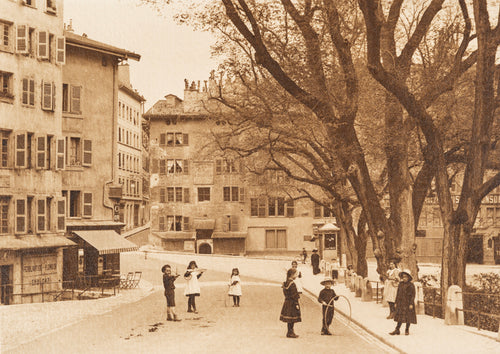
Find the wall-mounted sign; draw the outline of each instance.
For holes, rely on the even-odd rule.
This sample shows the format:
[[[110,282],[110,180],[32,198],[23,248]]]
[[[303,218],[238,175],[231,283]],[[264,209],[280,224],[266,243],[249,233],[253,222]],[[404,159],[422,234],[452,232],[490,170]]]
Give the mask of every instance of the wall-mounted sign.
[[[57,273],[57,254],[47,254],[43,255],[27,255],[22,258],[22,273],[23,293],[39,293],[43,290],[44,292],[58,290],[60,285],[59,280],[60,280]]]

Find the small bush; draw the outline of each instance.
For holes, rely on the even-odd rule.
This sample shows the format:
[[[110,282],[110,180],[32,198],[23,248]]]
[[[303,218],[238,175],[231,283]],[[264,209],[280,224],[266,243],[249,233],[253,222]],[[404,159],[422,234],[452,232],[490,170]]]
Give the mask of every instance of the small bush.
[[[474,276],[473,284],[466,287],[464,297],[463,295],[464,308],[465,310],[479,311],[483,313],[500,315],[500,275],[492,272],[490,273],[481,273]],[[498,331],[499,323],[499,318],[485,315],[479,315],[479,320],[477,313],[466,311],[464,311],[464,320],[466,325],[476,327],[478,326],[478,320],[481,329],[489,330],[494,332]],[[489,295],[497,295],[495,296],[487,296]]]

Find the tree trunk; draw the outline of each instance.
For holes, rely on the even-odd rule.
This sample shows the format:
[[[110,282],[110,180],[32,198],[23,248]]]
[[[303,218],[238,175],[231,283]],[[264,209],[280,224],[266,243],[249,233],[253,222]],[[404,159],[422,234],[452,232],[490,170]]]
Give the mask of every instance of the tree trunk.
[[[366,257],[366,249],[367,243],[368,233],[366,229],[366,221],[365,212],[363,211],[358,222],[358,237],[355,239],[356,249],[358,257],[358,262],[356,270],[356,273],[364,278],[368,276],[368,267]]]
[[[343,230],[346,237],[346,244],[348,252],[348,263],[353,265],[354,269],[357,269],[358,261],[358,256],[357,249],[355,241],[358,237],[355,230],[353,226],[353,221],[352,214],[349,208],[349,204],[346,202],[334,202],[334,211],[341,230]]]

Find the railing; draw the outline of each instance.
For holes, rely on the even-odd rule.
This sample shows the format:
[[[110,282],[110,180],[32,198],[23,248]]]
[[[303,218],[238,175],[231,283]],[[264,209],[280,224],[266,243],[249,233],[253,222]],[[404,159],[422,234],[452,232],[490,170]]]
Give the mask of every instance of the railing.
[[[477,318],[477,329],[480,330],[481,328],[481,317],[489,317],[498,319],[500,322],[500,314],[498,314],[483,312],[480,310],[467,309],[461,308],[463,309],[456,309],[457,312],[463,312],[464,314],[469,313],[475,314]],[[462,295],[474,296],[478,296],[479,297],[484,296],[488,298],[495,298],[495,297],[500,299],[500,294],[479,293],[475,292],[461,292]],[[480,301],[475,302],[480,304]],[[468,321],[465,322],[466,326]]]
[[[384,286],[379,286],[384,284],[378,281],[370,281],[372,280],[368,281],[372,284],[373,283],[375,283],[375,287],[372,285],[371,284],[372,290],[372,298],[375,298],[376,303],[378,304],[379,302],[382,303],[383,299],[383,292]]]
[[[432,317],[435,318],[436,316],[436,308],[442,308],[441,300],[441,296],[437,296],[437,292],[440,291],[440,288],[428,287],[424,287],[424,301],[419,300],[418,299],[417,304],[424,304],[425,309],[425,305],[429,305],[432,309]],[[425,301],[426,296],[425,292],[432,292],[432,301]],[[443,315],[441,310],[441,316],[437,316],[441,318]]]

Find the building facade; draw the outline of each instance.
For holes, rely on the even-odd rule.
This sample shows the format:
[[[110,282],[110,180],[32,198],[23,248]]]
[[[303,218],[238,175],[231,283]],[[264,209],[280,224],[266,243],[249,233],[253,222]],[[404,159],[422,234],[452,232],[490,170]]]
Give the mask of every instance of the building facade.
[[[144,111],[144,105],[145,99],[135,90],[131,86],[130,81],[129,64],[123,64],[118,66],[119,81],[118,102],[118,120],[116,136],[117,136],[117,155],[116,174],[118,177],[118,182],[122,187],[122,198],[120,204],[120,221],[125,224],[124,230],[127,231],[146,224],[147,207],[146,198],[144,197],[143,178],[143,153],[142,118]]]
[[[63,168],[60,148],[64,142],[62,131],[62,118],[63,104],[59,90],[62,86],[62,72],[65,62],[65,40],[63,30],[63,1],[35,0],[29,1],[1,1],[0,8],[0,125],[1,149],[0,182],[0,232],[1,304],[13,304],[42,301],[44,297],[50,297],[61,290],[63,249],[75,244],[63,236],[66,229],[64,211],[66,206],[62,191]]]
[[[166,96],[145,113],[144,117],[150,121],[151,193],[151,242],[168,250],[201,253],[271,255],[299,255],[303,248],[310,252],[317,247],[325,250],[325,257],[335,260],[338,256],[338,228],[323,232],[319,229],[326,224],[336,223],[333,217],[307,200],[295,200],[280,190],[285,178],[279,171],[270,171],[258,181],[249,177],[241,161],[223,155],[213,147],[212,131],[219,129],[220,122],[208,119],[207,107],[211,104],[208,99],[208,86],[201,87],[199,82],[189,84],[185,82],[184,101],[174,95]]]

